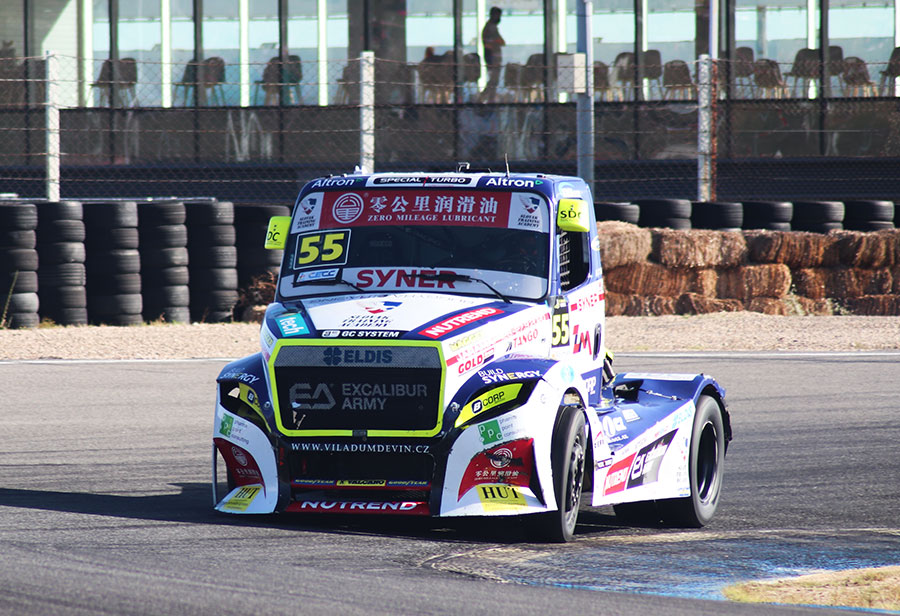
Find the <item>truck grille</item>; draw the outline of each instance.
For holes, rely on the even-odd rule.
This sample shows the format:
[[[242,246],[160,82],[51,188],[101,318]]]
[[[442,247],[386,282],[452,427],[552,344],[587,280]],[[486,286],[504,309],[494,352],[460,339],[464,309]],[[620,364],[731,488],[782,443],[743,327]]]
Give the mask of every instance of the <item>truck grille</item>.
[[[440,412],[442,371],[438,349],[433,346],[340,346],[329,344],[302,344],[282,347],[275,358],[273,388],[276,392],[282,428],[290,434],[337,431],[358,433],[372,431],[425,432],[438,430]]]

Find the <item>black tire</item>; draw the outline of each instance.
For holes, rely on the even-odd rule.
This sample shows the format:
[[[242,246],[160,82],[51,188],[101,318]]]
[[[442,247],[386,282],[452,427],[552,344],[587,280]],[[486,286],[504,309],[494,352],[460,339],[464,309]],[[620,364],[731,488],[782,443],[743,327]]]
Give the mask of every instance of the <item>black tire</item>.
[[[131,250],[138,249],[140,245],[140,241],[139,230],[135,227],[115,227],[111,228],[96,229],[94,234],[89,232],[85,242],[88,252],[101,252],[111,250],[129,249]]]
[[[743,207],[741,203],[720,201],[716,202],[693,202],[691,220],[692,228],[722,230],[739,230],[743,224]]]
[[[235,217],[235,208],[233,203],[225,201],[199,201],[185,201],[187,217],[192,226],[197,225],[230,225],[234,223]]]
[[[641,226],[653,226],[644,223],[644,219],[653,220],[664,218],[690,218],[692,211],[692,205],[690,201],[685,199],[637,199],[633,202],[640,206],[640,221]]]
[[[147,229],[142,227],[141,232],[142,247],[145,249],[150,249],[184,247],[188,245],[188,232],[186,226],[182,224],[175,224],[173,225],[158,225]]]
[[[845,224],[850,221],[856,222],[867,221],[893,222],[895,214],[895,205],[893,201],[877,200],[849,200],[844,202],[845,208],[845,215],[844,220]]]
[[[192,291],[197,290],[207,291],[214,290],[237,290],[238,286],[238,277],[236,268],[213,268],[209,269],[196,270],[193,284],[191,284]]]
[[[11,329],[36,328],[40,322],[40,316],[35,312],[25,312],[13,313],[11,312],[6,315],[6,326]]]
[[[210,311],[205,313],[198,320],[205,323],[220,323],[233,322],[234,318],[234,315],[232,311]]]
[[[888,230],[895,228],[894,223],[889,221],[870,220],[868,221],[849,221],[844,223],[844,228],[848,230],[862,231],[867,232],[873,231]]]
[[[138,212],[137,203],[133,201],[119,201],[115,202],[101,202],[83,203],[84,220],[88,229],[88,238],[96,234],[102,237],[105,232],[98,230],[124,227],[133,228],[138,227]]]
[[[641,223],[641,227],[654,228],[668,228],[678,230],[690,230],[692,226],[690,218],[659,218],[657,219],[649,219],[645,221],[648,224]]]
[[[37,207],[33,204],[27,203],[0,203],[0,229],[11,230],[36,230],[38,223]]]
[[[585,421],[582,408],[575,406],[564,406],[560,408],[559,417],[552,439],[551,458],[554,492],[559,509],[555,511],[533,515],[538,532],[543,539],[553,542],[567,542],[573,538],[580,505],[584,478],[587,442],[585,435]]]
[[[803,231],[827,234],[831,231],[843,229],[843,224],[839,222],[829,222],[813,223],[799,221],[791,224],[794,231]]]
[[[141,269],[141,256],[136,249],[114,249],[95,253],[88,252],[86,263],[89,278],[93,278],[118,274],[139,273]]]
[[[797,201],[793,203],[794,209],[792,222],[795,229],[800,229],[802,225],[821,223],[840,223],[844,220],[845,209],[844,204],[839,201]]]
[[[103,324],[117,326],[129,326],[142,325],[144,320],[141,314],[110,314],[96,315],[93,313],[89,313],[89,322],[96,324]]]
[[[188,245],[192,250],[194,247],[217,246],[234,246],[236,242],[236,231],[234,225],[199,225],[190,227],[188,233]]]
[[[61,308],[52,312],[49,316],[59,325],[88,325],[88,313],[85,307],[80,308]]]
[[[39,226],[52,220],[70,220],[81,221],[83,218],[83,207],[81,202],[77,201],[63,201],[59,202],[42,202],[37,205],[39,220]]]
[[[794,212],[793,203],[786,201],[742,201],[743,209],[743,215],[745,223],[749,221],[758,222],[791,222]]]
[[[207,246],[199,249],[191,250],[190,257],[190,261],[192,268],[233,268],[237,266],[237,248],[234,246]]]
[[[7,296],[6,295],[0,296],[0,307],[7,306],[7,313],[37,313],[39,308],[39,301],[38,294],[34,292],[26,292],[24,293],[13,293]]]
[[[140,226],[141,228],[164,225],[183,225],[185,222],[185,206],[183,202],[179,201],[165,201],[161,202],[155,202],[141,203],[138,207]]]
[[[33,230],[13,230],[9,231],[0,231],[0,250],[11,249],[33,249],[36,245],[36,232]]]
[[[111,274],[101,277],[96,276],[91,278],[90,285],[91,293],[95,295],[110,295],[133,294],[141,293],[142,289],[142,281],[141,274],[137,273],[124,273],[122,274]]]
[[[38,274],[33,271],[23,271],[21,272],[0,272],[0,305],[8,293],[33,293],[38,291],[39,287]]]
[[[618,220],[637,225],[640,217],[640,206],[633,203],[603,202],[595,202],[594,206],[596,219],[598,221]]]
[[[39,228],[37,234],[37,240],[40,245],[51,243],[64,242],[84,242],[86,238],[85,223],[81,220],[60,219],[58,220],[42,220],[39,224]]]
[[[191,323],[190,309],[185,306],[167,306],[158,310],[152,317],[145,313],[145,317],[147,321],[162,320],[169,323]]]
[[[749,222],[745,220],[743,225],[743,229],[748,230],[753,230],[760,229],[764,230],[787,231],[791,231],[792,229],[791,223],[787,222],[779,222],[775,221],[765,222]]]
[[[175,247],[173,248],[161,248],[145,250],[141,252],[141,264],[144,269],[157,268],[167,268],[179,266],[187,266],[189,262],[189,254],[186,247]]]
[[[148,296],[152,296],[152,301],[146,301],[144,303],[156,306],[177,307],[185,307],[190,305],[190,294],[189,287],[185,285],[174,285],[170,286],[155,287],[148,289]]]
[[[80,242],[58,242],[56,243],[43,244],[40,248],[39,253],[41,262],[51,264],[74,263],[84,263],[86,258],[85,245]]]
[[[55,287],[60,286],[83,286],[86,282],[86,270],[84,264],[76,263],[69,264],[55,264],[46,266],[40,268],[38,274],[41,286]]]
[[[693,426],[689,457],[689,471],[691,496],[683,498],[658,501],[657,505],[665,521],[675,525],[698,528],[709,523],[716,511],[721,493],[725,454],[725,433],[722,410],[718,401],[711,396],[701,395],[698,401]]]
[[[187,285],[190,280],[190,269],[186,266],[176,266],[145,270],[142,275],[142,279],[146,287],[150,288],[160,286]]]
[[[84,309],[87,305],[87,301],[86,290],[84,286],[63,286],[59,287],[53,287],[43,290],[40,295],[41,301],[41,312],[51,312],[59,309],[78,308]]]
[[[239,298],[239,293],[235,290],[210,290],[201,297],[194,296],[197,300],[195,303],[199,306],[214,311],[231,311],[237,303]]]
[[[131,314],[140,315],[142,311],[142,296],[138,294],[93,295],[89,293],[88,298],[88,308],[90,316],[99,315],[110,315]]]
[[[20,271],[36,271],[38,268],[39,260],[37,250],[26,248],[0,249],[0,268],[7,272]]]

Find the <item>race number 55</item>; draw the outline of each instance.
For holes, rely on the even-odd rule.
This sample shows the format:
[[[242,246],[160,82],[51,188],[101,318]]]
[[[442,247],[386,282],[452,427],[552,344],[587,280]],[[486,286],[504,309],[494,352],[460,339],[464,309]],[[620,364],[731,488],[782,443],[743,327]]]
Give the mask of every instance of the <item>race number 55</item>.
[[[570,335],[569,320],[569,311],[568,302],[562,297],[558,297],[552,303],[551,323],[552,329],[551,345],[555,347],[568,346]]]
[[[295,259],[295,269],[299,269],[319,265],[341,265],[347,262],[347,249],[350,237],[350,230],[340,230],[329,232],[315,232],[299,235]]]

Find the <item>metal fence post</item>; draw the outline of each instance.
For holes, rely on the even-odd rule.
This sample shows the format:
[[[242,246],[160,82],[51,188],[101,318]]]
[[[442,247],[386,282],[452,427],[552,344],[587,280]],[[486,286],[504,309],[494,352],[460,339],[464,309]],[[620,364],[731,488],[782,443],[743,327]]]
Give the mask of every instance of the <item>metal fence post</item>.
[[[587,184],[594,195],[594,151],[595,147],[593,61],[592,19],[593,13],[592,0],[584,0],[578,4],[577,21],[578,25],[577,42],[577,51],[585,54],[586,88],[584,93],[577,94],[576,107],[577,159],[578,174]]]
[[[714,67],[711,57],[705,53],[699,57],[698,94],[698,128],[697,133],[698,169],[697,200],[702,201],[713,201],[716,197],[716,168],[715,111],[714,106],[716,101]]]
[[[45,52],[46,80],[45,139],[46,145],[46,196],[49,201],[56,202],[60,200],[60,137],[59,104],[58,59],[51,51]]]
[[[374,171],[375,153],[375,57],[373,51],[362,51],[360,58],[360,167],[362,173],[370,173]]]

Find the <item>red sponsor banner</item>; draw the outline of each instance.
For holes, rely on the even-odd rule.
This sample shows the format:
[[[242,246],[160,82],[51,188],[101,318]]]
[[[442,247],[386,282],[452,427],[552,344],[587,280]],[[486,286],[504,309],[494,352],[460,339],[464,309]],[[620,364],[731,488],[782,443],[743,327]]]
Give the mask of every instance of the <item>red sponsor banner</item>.
[[[493,315],[502,314],[503,311],[496,308],[486,307],[462,313],[444,320],[420,331],[419,333],[430,338],[435,339],[439,338],[445,335],[473,322]]]
[[[475,455],[470,462],[461,481],[458,494],[459,499],[473,487],[482,484],[505,484],[525,487],[529,486],[533,469],[533,439],[520,439],[496,446]]]
[[[430,510],[427,502],[419,501],[384,502],[346,501],[322,501],[300,500],[291,503],[287,506],[286,511],[300,513],[333,513],[371,515],[414,515],[425,516],[430,515]]]
[[[432,188],[426,191],[370,189],[342,193],[334,192],[325,193],[320,225],[323,229],[344,227],[390,225],[429,225],[491,227],[507,228],[509,222],[510,194],[484,191],[465,191],[455,190],[442,193]]]
[[[236,486],[254,485],[263,484],[262,475],[256,462],[250,453],[246,450],[222,438],[214,438],[214,443],[224,459],[227,467],[231,473]]]
[[[604,482],[604,495],[621,491],[624,489],[629,476],[629,473],[635,454],[633,454],[628,457],[612,465],[609,469]]]

